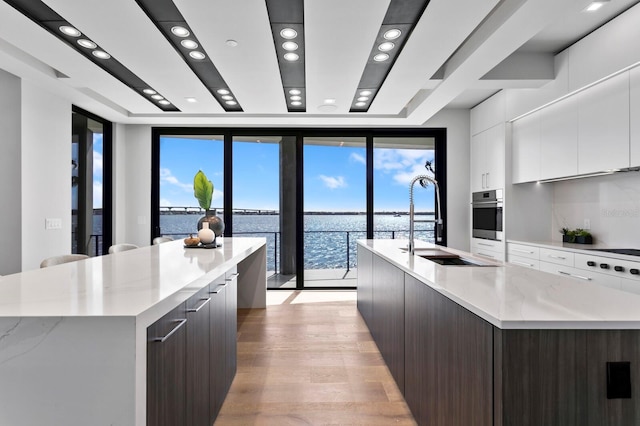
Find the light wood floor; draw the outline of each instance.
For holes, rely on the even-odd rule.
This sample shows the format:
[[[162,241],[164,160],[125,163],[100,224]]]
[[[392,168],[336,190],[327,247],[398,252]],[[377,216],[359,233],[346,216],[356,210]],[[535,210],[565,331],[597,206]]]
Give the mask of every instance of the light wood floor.
[[[331,292],[323,291],[287,292],[269,292],[269,307],[265,310],[240,310],[238,321],[238,371],[215,425],[278,425],[415,425],[413,418],[356,308],[355,292]]]

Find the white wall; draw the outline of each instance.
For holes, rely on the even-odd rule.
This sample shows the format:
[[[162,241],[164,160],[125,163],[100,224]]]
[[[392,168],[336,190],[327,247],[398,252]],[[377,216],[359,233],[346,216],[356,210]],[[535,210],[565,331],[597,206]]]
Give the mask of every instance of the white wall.
[[[578,228],[583,228],[585,219],[589,219],[591,232],[596,242],[619,248],[639,248],[640,241],[640,172],[628,172],[605,176],[553,183],[553,213],[551,235],[553,240],[561,240],[561,235],[558,231],[561,227]]]
[[[447,226],[448,237],[447,246],[469,252],[470,244],[470,131],[470,112],[466,109],[443,109],[426,123],[424,127],[447,127]]]
[[[149,245],[150,241],[151,181],[151,125],[115,125],[114,138],[115,167],[114,174],[115,178],[114,187],[114,243],[129,243],[141,246]]]
[[[15,158],[21,163],[22,191],[22,270],[36,269],[45,257],[71,253],[71,132],[71,102],[47,92],[27,81],[22,80],[22,127],[22,159]],[[45,230],[45,218],[57,218],[62,220],[62,229],[52,230]]]
[[[22,252],[21,227],[21,164],[19,160],[21,155],[21,82],[19,78],[0,70],[0,134],[2,138],[0,142],[0,275],[7,275],[13,273],[20,272]]]

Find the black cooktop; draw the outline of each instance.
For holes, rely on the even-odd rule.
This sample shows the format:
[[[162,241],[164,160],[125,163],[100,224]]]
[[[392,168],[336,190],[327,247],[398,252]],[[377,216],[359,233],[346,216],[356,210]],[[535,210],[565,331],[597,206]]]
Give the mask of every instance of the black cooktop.
[[[588,249],[592,251],[597,251],[608,252],[618,254],[636,256],[640,256],[640,249]]]

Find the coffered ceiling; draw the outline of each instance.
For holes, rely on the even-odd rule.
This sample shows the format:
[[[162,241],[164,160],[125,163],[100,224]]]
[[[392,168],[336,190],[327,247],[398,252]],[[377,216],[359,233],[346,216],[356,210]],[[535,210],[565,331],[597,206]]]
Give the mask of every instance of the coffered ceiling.
[[[183,125],[329,126],[419,126],[443,108],[470,108],[503,88],[539,88],[554,78],[552,56],[639,1],[611,0],[597,12],[584,12],[590,0],[323,0],[290,0],[303,6],[303,31],[299,47],[304,71],[302,108],[291,108],[291,96],[282,76],[282,42],[274,28],[273,16],[287,16],[287,0],[165,0],[184,20],[184,24],[197,39],[199,47],[240,106],[228,109],[209,81],[194,73],[194,66],[172,41],[140,6],[155,1],[117,0],[0,0],[0,68],[30,81],[48,91],[68,98],[72,103],[115,122]],[[161,108],[136,88],[109,73],[97,60],[72,48],[73,43],[67,43],[10,5],[44,4],[146,84],[173,106]],[[365,66],[373,64],[391,13],[421,8],[428,4],[415,23],[400,23],[406,43],[392,46],[390,66],[380,87],[363,87]],[[372,89],[361,111],[353,107],[363,89]]]

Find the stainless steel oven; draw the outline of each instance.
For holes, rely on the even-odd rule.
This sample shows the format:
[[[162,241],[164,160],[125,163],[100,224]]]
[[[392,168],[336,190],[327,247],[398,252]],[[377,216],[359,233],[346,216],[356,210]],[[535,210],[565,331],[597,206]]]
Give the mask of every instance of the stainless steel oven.
[[[503,237],[503,207],[502,190],[492,190],[490,191],[477,192],[472,194],[472,237],[479,238],[502,241]]]

